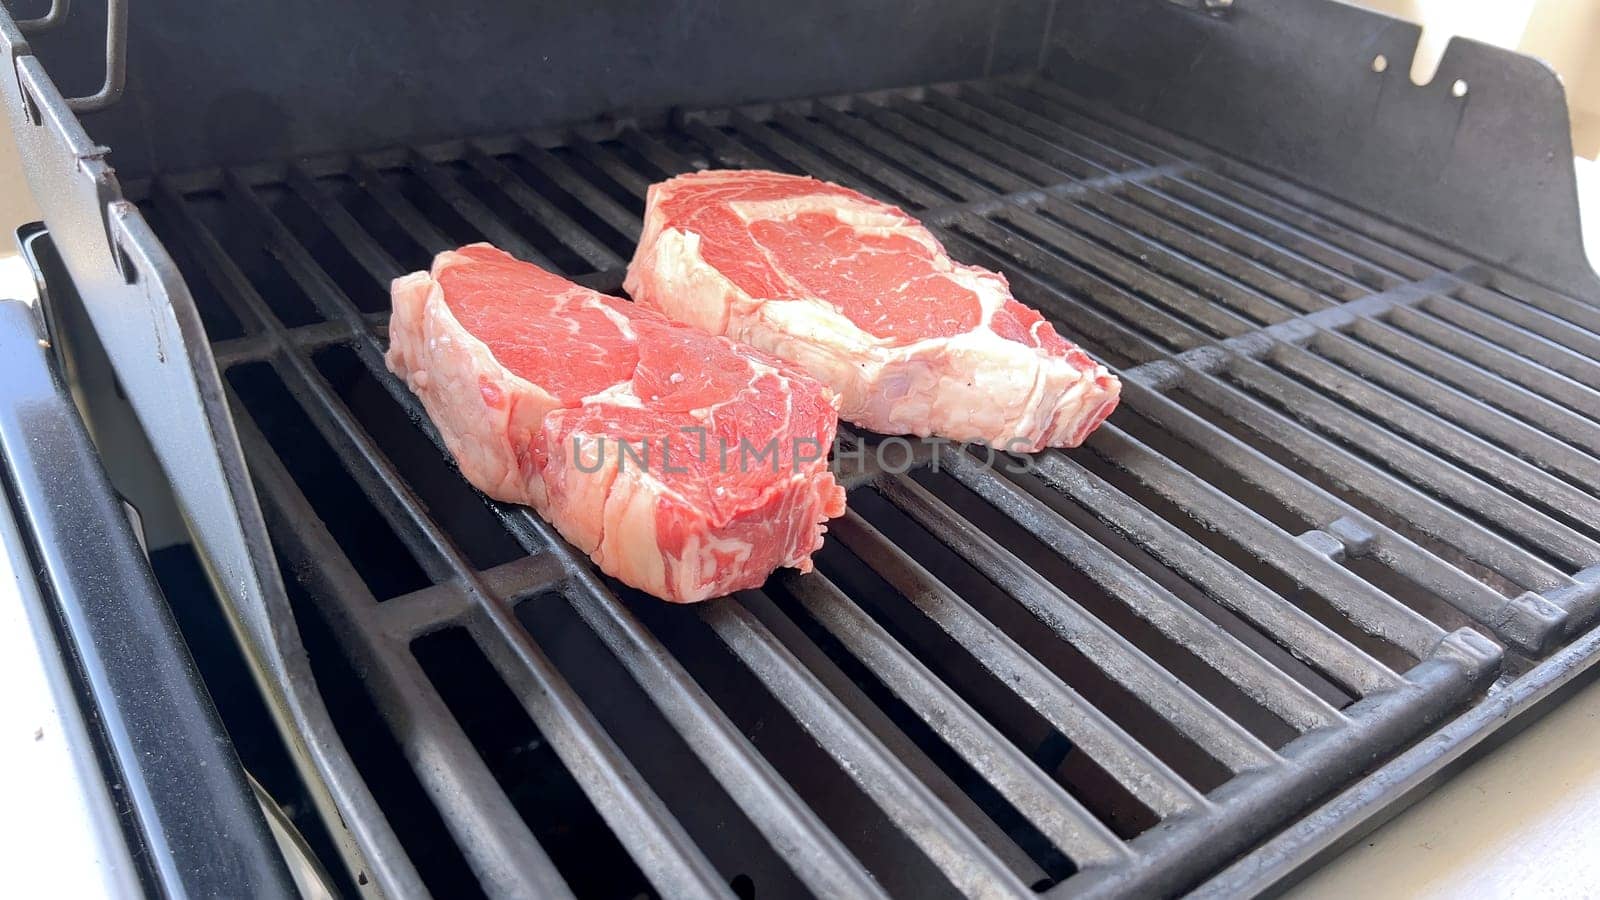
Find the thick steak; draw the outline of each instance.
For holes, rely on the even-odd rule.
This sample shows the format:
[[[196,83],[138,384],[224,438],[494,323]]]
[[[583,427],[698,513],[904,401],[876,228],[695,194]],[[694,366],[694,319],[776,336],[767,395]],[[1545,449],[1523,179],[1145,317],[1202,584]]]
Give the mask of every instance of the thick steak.
[[[438,255],[430,272],[417,272],[394,280],[388,365],[419,397],[468,481],[493,498],[530,505],[610,575],[671,602],[692,602],[759,585],[779,565],[808,570],[829,518],[843,514],[845,497],[825,463],[836,429],[835,397],[821,383],[751,348],[689,328],[625,301],[592,291],[480,243]]]
[[[643,235],[629,268],[625,288],[636,301],[710,333],[727,335],[799,366],[840,393],[841,417],[881,433],[940,436],[1018,450],[1076,446],[1115,408],[1121,388],[1118,379],[1061,336],[1037,312],[1015,300],[1001,274],[954,262],[930,231],[902,211],[842,187],[813,179],[763,171],[704,171],[675,178],[649,188]]]

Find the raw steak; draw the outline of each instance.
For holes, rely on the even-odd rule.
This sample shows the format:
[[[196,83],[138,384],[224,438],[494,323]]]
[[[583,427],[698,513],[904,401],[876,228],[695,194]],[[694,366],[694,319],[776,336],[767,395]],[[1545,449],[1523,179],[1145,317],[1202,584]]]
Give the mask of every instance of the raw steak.
[[[706,171],[673,178],[649,188],[643,233],[624,286],[635,301],[711,333],[730,336],[799,366],[840,392],[841,417],[875,431],[983,442],[1005,449],[1032,451],[1049,446],[1075,447],[1115,408],[1121,387],[1117,378],[1060,335],[1037,312],[1015,300],[1001,274],[954,262],[931,232],[904,212],[842,187],[810,178],[760,171]]]
[[[828,520],[844,512],[844,493],[827,469],[826,454],[835,434],[837,412],[833,393],[813,379],[751,348],[680,325],[624,300],[596,293],[482,243],[439,254],[429,272],[414,272],[393,282],[388,365],[418,395],[468,481],[493,498],[531,505],[607,573],[670,602],[692,602],[759,585],[779,565],[808,571]]]

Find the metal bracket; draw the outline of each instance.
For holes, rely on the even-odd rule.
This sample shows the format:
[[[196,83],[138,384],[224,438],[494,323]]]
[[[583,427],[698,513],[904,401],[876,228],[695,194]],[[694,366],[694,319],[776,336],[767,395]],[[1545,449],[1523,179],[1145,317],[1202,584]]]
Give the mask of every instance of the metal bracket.
[[[70,0],[52,0],[52,4],[46,15],[34,19],[20,20],[15,22],[18,29],[25,34],[42,32],[55,26],[65,19],[70,9]]]
[[[66,103],[68,108],[76,112],[96,111],[108,107],[120,98],[125,88],[127,35],[127,9],[126,0],[108,0],[107,12],[105,81],[97,92],[85,97],[67,98]]]
[[[16,79],[0,77],[0,106],[16,139],[31,192],[38,201],[59,257],[57,287],[69,282],[128,392],[170,481],[178,487],[179,505],[192,528],[215,538],[205,561],[302,776],[352,872],[371,871],[364,848],[376,847],[376,855],[399,855],[395,838],[383,824],[355,835],[336,827],[348,810],[350,822],[382,822],[371,796],[335,731],[312,678],[267,536],[204,331],[185,283],[137,207],[124,199],[106,148],[90,138],[73,110],[106,105],[120,93],[126,9],[124,0],[109,0],[108,83],[97,95],[66,102],[6,10],[0,6],[0,59],[9,59]]]
[[[108,0],[104,79],[100,88],[94,94],[64,99],[67,107],[76,112],[89,112],[103,109],[115,103],[124,93],[126,78],[127,26],[127,0]],[[49,11],[41,17],[13,22],[21,34],[38,34],[53,28],[65,20],[70,10],[70,0],[53,0]]]
[[[40,155],[24,156],[25,167],[47,166],[61,150],[71,154],[75,174],[86,176],[87,188],[94,192],[99,221],[99,232],[105,239],[105,245],[113,266],[128,285],[137,277],[126,265],[126,255],[119,251],[113,224],[114,215],[112,205],[120,201],[121,188],[106,158],[110,150],[88,138],[70,112],[58,113],[52,103],[53,86],[38,59],[29,54],[17,57],[15,68],[19,92],[28,122],[35,128],[52,131],[59,137],[58,141],[45,140],[39,144]],[[17,137],[22,147],[32,145],[19,130]],[[82,212],[80,206],[73,211]]]

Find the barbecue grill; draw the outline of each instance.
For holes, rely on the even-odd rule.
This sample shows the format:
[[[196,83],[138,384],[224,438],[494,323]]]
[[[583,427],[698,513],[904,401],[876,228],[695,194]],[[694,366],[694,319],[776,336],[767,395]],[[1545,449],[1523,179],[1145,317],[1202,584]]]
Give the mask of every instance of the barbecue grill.
[[[1600,645],[1600,283],[1582,255],[1562,89],[1539,62],[1457,38],[1428,86],[1407,80],[1416,27],[1323,0],[813,4],[593,4],[587,10],[395,1],[359,12],[317,4],[58,3],[0,18],[13,76],[0,84],[46,225],[21,235],[41,280],[51,338],[109,468],[169,484],[187,569],[156,550],[157,572],[197,656],[237,652],[254,680],[211,685],[225,720],[254,693],[288,764],[267,784],[343,892],[397,895],[919,896],[1238,894],[1274,888],[1371,827],[1590,671]],[[528,509],[486,501],[459,477],[414,396],[383,367],[388,282],[446,249],[481,239],[603,291],[618,292],[650,182],[708,166],[810,173],[904,207],[929,225],[958,259],[1004,271],[1017,294],[1124,379],[1123,406],[1080,450],[1041,453],[1027,472],[965,454],[840,457],[851,511],[833,525],[815,571],[697,607],[669,607],[601,577]],[[269,892],[284,885],[234,833],[206,843],[158,841],[173,813],[160,793],[132,798],[133,839],[178,855],[146,876],[165,891]],[[144,438],[107,441],[131,410]],[[219,779],[216,803],[239,802],[238,780]],[[881,437],[847,431],[847,446],[871,449]],[[132,755],[125,768],[185,765]]]

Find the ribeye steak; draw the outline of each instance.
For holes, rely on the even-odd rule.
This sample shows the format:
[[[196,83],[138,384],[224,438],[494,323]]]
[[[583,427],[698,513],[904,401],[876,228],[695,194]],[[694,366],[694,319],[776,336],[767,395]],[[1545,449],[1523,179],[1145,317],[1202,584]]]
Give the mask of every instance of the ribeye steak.
[[[953,261],[933,234],[903,211],[832,183],[774,172],[713,170],[684,175],[650,186],[642,238],[628,270],[625,288],[637,302],[709,332],[728,336],[787,360],[838,391],[842,418],[882,433],[934,435],[1022,451],[1078,444],[1115,408],[1121,387],[1117,378],[1056,332],[1037,312],[1014,299],[1004,275]]]
[[[393,282],[388,366],[416,392],[468,481],[493,498],[531,505],[608,574],[667,600],[687,603],[758,585],[779,565],[809,570],[827,519],[843,514],[845,494],[827,469],[826,455],[835,434],[837,410],[832,392],[804,373],[747,346],[689,328],[629,302],[594,292],[484,244],[438,254],[430,272],[411,273]]]

